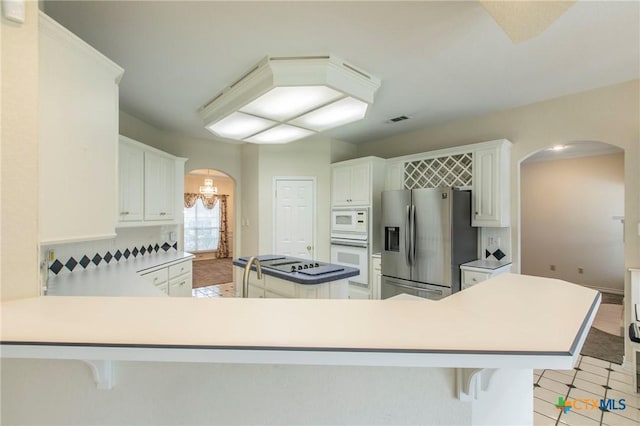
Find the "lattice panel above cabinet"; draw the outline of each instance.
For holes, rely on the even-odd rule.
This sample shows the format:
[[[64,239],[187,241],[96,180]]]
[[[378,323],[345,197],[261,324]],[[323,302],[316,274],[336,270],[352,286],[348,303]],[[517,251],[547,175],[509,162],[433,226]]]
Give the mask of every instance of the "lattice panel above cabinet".
[[[444,186],[453,187],[463,187],[472,185],[472,153],[465,153],[448,156],[414,161],[405,163],[404,168],[404,189],[430,188],[435,188]]]

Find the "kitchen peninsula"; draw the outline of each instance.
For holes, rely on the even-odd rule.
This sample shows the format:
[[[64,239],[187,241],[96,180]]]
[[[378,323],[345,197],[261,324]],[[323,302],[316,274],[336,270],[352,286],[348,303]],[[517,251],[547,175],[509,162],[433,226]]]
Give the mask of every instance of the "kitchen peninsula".
[[[600,292],[559,280],[504,273],[442,300],[356,300],[143,298],[109,297],[44,297],[2,302],[2,359],[4,369],[17,372],[34,365],[56,370],[64,360],[90,360],[95,381],[117,400],[133,398],[141,391],[130,383],[128,374],[150,383],[159,377],[178,378],[172,393],[195,395],[213,392],[208,385],[224,386],[224,391],[216,393],[217,415],[209,424],[233,419],[247,423],[302,423],[312,418],[317,423],[359,423],[466,424],[532,424],[533,390],[533,369],[571,369],[575,363],[601,300]],[[74,369],[75,375],[65,377],[66,383],[98,405],[106,397],[85,390],[90,384],[83,369]],[[282,410],[282,405],[288,400],[304,407],[323,407],[309,410]],[[127,418],[111,412],[112,423],[125,423]],[[364,404],[368,410],[347,409],[345,404]],[[196,324],[224,324],[224,327],[192,327]],[[168,413],[167,423],[181,421]]]
[[[345,299],[349,297],[348,278],[356,276],[360,273],[356,268],[282,255],[263,255],[254,257],[260,263],[263,276],[259,281],[254,274],[250,275],[247,297],[270,298]],[[243,270],[237,270],[235,276],[236,289],[243,290]],[[236,267],[244,269],[249,260],[247,256],[232,261]],[[254,272],[257,268],[252,264],[251,268]]]

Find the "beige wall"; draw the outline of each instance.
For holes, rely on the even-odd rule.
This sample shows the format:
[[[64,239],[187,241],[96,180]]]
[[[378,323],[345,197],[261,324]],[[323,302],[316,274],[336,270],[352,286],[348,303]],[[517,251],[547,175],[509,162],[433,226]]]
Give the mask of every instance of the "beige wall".
[[[233,241],[235,234],[235,212],[236,198],[234,194],[234,182],[230,177],[216,176],[211,176],[214,184],[218,189],[218,194],[228,195],[227,200],[227,223],[230,242],[229,243],[230,256],[234,258],[233,247]],[[204,184],[205,176],[201,175],[186,174],[184,192],[199,193],[199,187]],[[211,255],[207,256],[203,254],[198,254],[195,258],[211,258]]]
[[[274,177],[313,177],[316,181],[316,243],[313,257],[317,260],[324,261],[330,261],[330,182],[331,140],[320,136],[316,136],[308,139],[284,145],[264,145],[259,147],[259,183],[258,203],[260,214],[259,218],[260,224],[258,254],[274,253],[274,228],[273,224],[274,200]]]
[[[612,217],[624,215],[624,154],[611,154],[562,160],[528,162],[522,163],[521,174],[521,272],[525,274],[562,279],[608,291],[622,293],[624,288],[624,248],[622,223]],[[556,271],[550,271],[550,265],[555,265]],[[578,268],[582,268],[584,273],[579,273]]]
[[[26,16],[24,24],[13,23],[2,18],[0,31],[1,71],[1,135],[0,168],[1,241],[0,256],[0,299],[5,300],[36,296],[39,294],[38,253],[38,143],[39,133],[38,102],[39,98],[38,53],[38,11],[36,2],[26,2]]]

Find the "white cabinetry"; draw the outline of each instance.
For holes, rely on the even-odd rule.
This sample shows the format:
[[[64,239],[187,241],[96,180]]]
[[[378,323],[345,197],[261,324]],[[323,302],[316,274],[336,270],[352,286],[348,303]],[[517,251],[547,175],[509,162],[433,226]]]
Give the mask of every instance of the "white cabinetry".
[[[175,161],[170,157],[152,152],[145,152],[144,157],[144,203],[145,207],[144,216],[144,220],[174,220],[175,208],[174,204],[175,196]]]
[[[375,300],[381,300],[381,280],[382,282],[381,258],[380,254],[374,254],[371,259],[371,283],[372,281],[371,291],[372,293],[371,298]]]
[[[473,152],[472,226],[485,227],[510,227],[510,141],[497,141],[495,146],[486,148],[478,149]]]
[[[511,270],[511,263],[490,269],[474,266],[462,265],[460,266],[461,272],[461,289],[463,290],[471,287],[476,284],[503,273],[510,272]],[[479,261],[471,262],[469,263],[473,264]]]
[[[170,296],[175,297],[192,297],[192,259],[179,262],[171,265],[158,268],[148,272],[140,273],[142,277]]]
[[[356,160],[350,160],[332,164],[332,206],[337,207],[343,207],[370,206],[373,202],[375,191],[381,191],[384,186],[384,160],[376,157],[366,157]]]
[[[340,280],[317,284],[301,284],[264,274],[262,279],[257,279],[254,271],[249,275],[248,298],[293,298],[316,299],[345,299],[349,298],[349,285],[347,279]],[[236,273],[236,285],[242,292],[242,278],[243,272],[241,267]]]
[[[120,136],[119,149],[119,227],[173,224],[182,223],[182,213],[184,186],[184,163],[186,159],[173,156],[123,136]]]
[[[40,243],[46,244],[108,238],[114,238],[117,219],[117,156],[119,95],[117,86],[124,70],[44,14],[39,13],[39,110],[40,124],[39,163],[39,223]]]
[[[127,222],[143,220],[143,214],[144,162],[144,151],[139,147],[121,140],[119,147],[119,220]]]

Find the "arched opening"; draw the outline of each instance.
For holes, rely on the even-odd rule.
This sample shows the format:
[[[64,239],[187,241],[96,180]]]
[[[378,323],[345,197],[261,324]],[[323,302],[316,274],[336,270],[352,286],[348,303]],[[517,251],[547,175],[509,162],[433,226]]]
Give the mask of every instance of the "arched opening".
[[[622,365],[624,353],[624,327],[623,304],[625,271],[624,264],[624,149],[598,141],[573,141],[560,145],[550,146],[531,154],[520,163],[520,269],[522,274],[561,279],[599,290],[603,295],[602,303],[581,354]]]
[[[184,250],[195,255],[193,266],[193,297],[231,297],[235,295],[232,262],[234,245],[233,240],[235,224],[235,204],[234,200],[235,184],[233,178],[221,171],[213,169],[196,169],[185,175],[184,196]]]

